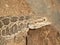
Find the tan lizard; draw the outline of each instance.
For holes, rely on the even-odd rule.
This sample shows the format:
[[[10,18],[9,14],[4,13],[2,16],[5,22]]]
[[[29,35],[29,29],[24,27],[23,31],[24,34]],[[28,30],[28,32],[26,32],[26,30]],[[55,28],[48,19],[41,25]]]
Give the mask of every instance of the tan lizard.
[[[0,44],[2,45],[4,43],[6,45],[7,45],[7,43],[11,41],[11,40],[14,40],[15,43],[20,43],[23,39],[24,41],[24,36],[26,39],[27,33],[29,30],[30,29],[37,29],[50,24],[52,23],[48,22],[46,17],[34,16],[36,15],[32,16],[29,16],[25,15],[27,16],[22,15],[20,16],[0,16],[0,42],[1,40]],[[10,41],[9,41],[9,40],[10,40]]]
[[[30,16],[26,15],[28,16],[21,15],[19,16],[0,16],[0,36],[7,38],[10,38],[8,39],[13,38],[15,38],[13,37],[21,33],[23,36],[23,34],[28,32],[30,28],[31,29],[36,29],[46,25],[48,25],[52,23],[48,22],[46,17],[34,16]]]

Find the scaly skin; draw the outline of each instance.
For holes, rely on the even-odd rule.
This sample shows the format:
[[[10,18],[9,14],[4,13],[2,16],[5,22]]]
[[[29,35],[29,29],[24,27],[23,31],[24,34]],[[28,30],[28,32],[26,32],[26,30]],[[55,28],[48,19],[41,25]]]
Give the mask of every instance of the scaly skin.
[[[8,39],[12,38],[18,34],[23,33],[27,33],[30,27],[30,29],[36,29],[46,25],[51,24],[49,21],[48,23],[46,17],[34,16],[26,16],[23,15],[19,16],[1,16],[0,19],[0,33],[1,31],[0,36],[7,38],[10,38]]]

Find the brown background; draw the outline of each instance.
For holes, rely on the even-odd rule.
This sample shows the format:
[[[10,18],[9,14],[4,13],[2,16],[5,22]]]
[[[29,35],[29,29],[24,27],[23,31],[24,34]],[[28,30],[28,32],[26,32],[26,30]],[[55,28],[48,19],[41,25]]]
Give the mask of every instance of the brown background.
[[[60,5],[60,0],[0,0],[0,15],[23,15],[21,14],[25,15],[29,15],[33,13],[33,11],[37,14],[35,15],[45,16],[51,21],[52,21],[53,24],[57,26],[58,29],[60,29],[60,25],[59,27],[60,23],[60,9],[59,11]]]

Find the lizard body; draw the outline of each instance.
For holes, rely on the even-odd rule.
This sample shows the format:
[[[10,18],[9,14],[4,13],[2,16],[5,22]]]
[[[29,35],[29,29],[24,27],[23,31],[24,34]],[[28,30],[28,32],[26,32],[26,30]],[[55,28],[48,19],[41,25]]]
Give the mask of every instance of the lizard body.
[[[12,38],[17,35],[21,33],[27,33],[29,29],[36,29],[46,25],[51,24],[49,21],[48,23],[46,17],[34,16],[26,16],[22,15],[20,16],[0,16],[0,36],[7,38]]]

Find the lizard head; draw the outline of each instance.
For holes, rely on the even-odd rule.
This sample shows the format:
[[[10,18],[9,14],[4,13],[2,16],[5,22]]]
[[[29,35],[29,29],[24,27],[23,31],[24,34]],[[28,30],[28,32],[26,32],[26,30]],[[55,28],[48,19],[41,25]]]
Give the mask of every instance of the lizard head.
[[[51,24],[52,23],[48,22],[46,17],[35,16],[29,20],[28,27],[31,29],[36,29],[44,26],[47,25]]]

